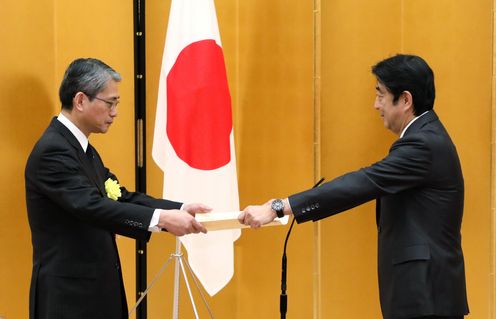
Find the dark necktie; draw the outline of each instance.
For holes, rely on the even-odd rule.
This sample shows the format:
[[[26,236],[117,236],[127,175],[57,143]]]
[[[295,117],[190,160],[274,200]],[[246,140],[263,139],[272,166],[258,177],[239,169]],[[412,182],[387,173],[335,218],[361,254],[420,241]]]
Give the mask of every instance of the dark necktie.
[[[97,169],[97,166],[95,156],[95,152],[93,148],[89,143],[86,151],[86,155],[89,163],[92,175],[94,176],[97,182],[97,184],[100,184],[102,181],[101,177]]]
[[[93,147],[89,144],[88,144],[86,152],[87,158],[89,159],[90,163],[94,164],[93,163],[94,159],[94,154],[92,148]]]

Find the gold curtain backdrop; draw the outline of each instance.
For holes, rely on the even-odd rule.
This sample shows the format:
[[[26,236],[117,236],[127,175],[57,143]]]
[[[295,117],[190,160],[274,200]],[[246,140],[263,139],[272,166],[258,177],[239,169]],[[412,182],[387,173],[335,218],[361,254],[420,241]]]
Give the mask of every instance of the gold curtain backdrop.
[[[464,172],[466,192],[464,221],[462,230],[471,314],[467,318],[496,319],[494,295],[494,158],[494,53],[493,0],[380,0],[372,2],[365,0],[300,1],[294,0],[216,0],[216,7],[232,98],[241,207],[311,188],[317,170],[329,180],[343,173],[360,168],[383,158],[395,137],[385,129],[373,105],[375,80],[369,69],[378,60],[399,53],[414,53],[422,56],[431,64],[436,76],[437,95],[435,107],[457,146]],[[62,74],[69,62],[78,57],[98,57],[123,74],[119,116],[108,134],[90,137],[105,161],[127,187],[134,190],[133,3],[114,0],[77,2],[57,0],[8,0],[3,3],[0,18],[4,26],[0,56],[1,167],[0,199],[1,203],[0,246],[0,315],[8,319],[28,317],[28,299],[32,252],[24,196],[24,164],[33,144],[60,108],[57,93]],[[320,222],[319,236],[315,237],[316,227],[311,223],[296,225],[288,246],[288,318],[380,318],[377,283],[375,209],[373,203],[369,203]],[[230,283],[217,295],[208,299],[216,318],[274,318],[279,316],[280,262],[287,226],[245,231],[235,245],[235,274]],[[148,0],[146,4],[147,96],[147,185],[150,195],[162,196],[162,174],[151,158],[155,107],[170,1]],[[171,267],[159,280],[148,297],[148,319],[166,318],[172,315],[173,272]],[[154,234],[149,244],[148,259],[149,280],[156,273],[174,250],[175,239],[167,234]],[[134,241],[120,236],[118,240],[129,305],[135,305],[135,278]],[[180,318],[195,318],[185,289],[181,286]],[[195,292],[200,318],[209,317]],[[315,90],[314,75],[318,73],[320,86]],[[320,113],[315,114],[314,101],[320,102]],[[314,37],[315,22],[322,32]],[[316,131],[320,152],[315,153]],[[314,57],[321,55],[321,63],[314,64]]]

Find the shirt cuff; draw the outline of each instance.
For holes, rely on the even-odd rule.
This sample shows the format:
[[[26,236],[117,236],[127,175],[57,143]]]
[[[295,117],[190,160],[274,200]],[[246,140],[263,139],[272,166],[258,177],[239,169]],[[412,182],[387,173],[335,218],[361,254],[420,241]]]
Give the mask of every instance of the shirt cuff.
[[[151,232],[160,232],[161,230],[161,229],[158,225],[160,215],[160,211],[159,209],[155,209],[149,225],[148,230]]]
[[[288,207],[290,213],[289,215],[293,214],[293,213],[290,201],[289,202],[289,198],[290,197],[286,198],[287,207]]]

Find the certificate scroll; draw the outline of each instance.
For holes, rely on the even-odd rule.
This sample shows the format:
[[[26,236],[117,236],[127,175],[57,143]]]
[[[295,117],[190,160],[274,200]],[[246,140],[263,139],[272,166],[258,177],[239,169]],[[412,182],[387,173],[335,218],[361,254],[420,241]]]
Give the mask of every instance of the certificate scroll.
[[[199,222],[206,227],[208,231],[224,230],[229,229],[234,229],[247,228],[250,226],[243,225],[238,221],[238,217],[241,212],[237,211],[232,212],[215,212],[200,214],[196,214],[195,218]],[[269,223],[262,226],[262,227],[271,226],[275,226],[286,225],[290,216],[286,216],[282,218],[277,218],[273,221]]]

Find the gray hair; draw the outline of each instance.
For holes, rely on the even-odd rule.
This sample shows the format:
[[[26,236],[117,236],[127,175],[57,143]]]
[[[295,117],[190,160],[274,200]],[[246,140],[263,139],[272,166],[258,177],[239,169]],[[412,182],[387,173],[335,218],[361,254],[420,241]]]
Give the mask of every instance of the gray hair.
[[[120,74],[103,62],[97,59],[91,58],[81,58],[73,61],[66,70],[59,91],[59,97],[62,104],[62,108],[70,110],[72,109],[72,101],[74,97],[78,92],[82,92],[92,100],[100,92],[104,90],[108,82],[111,80],[118,82],[122,79]]]

